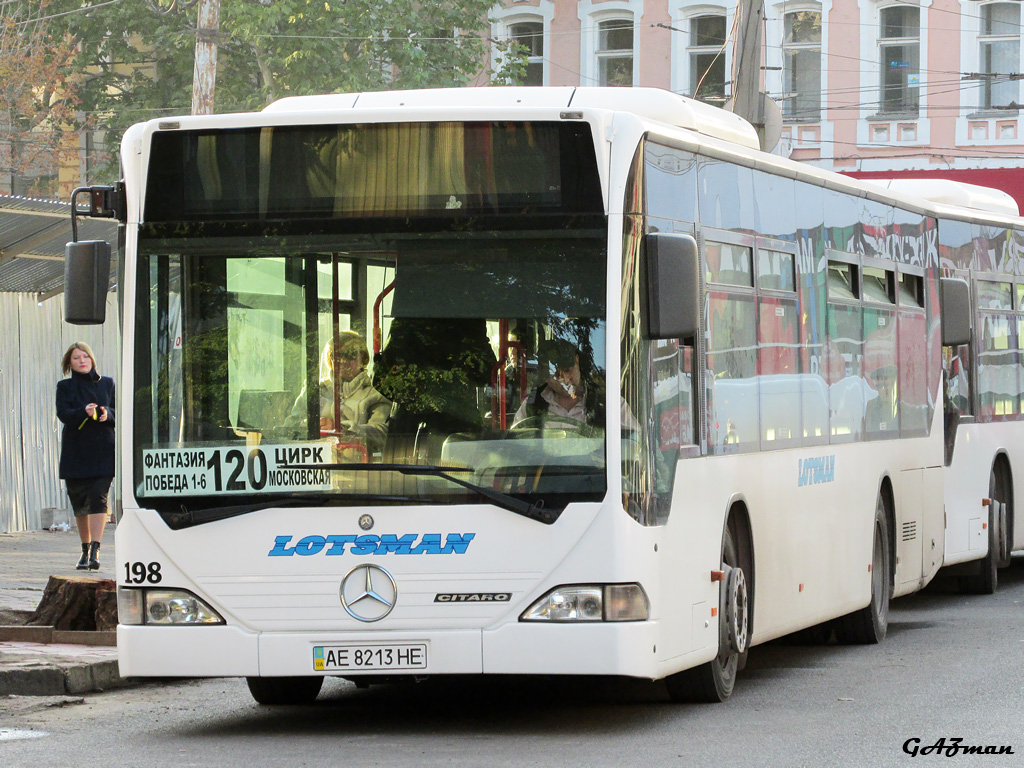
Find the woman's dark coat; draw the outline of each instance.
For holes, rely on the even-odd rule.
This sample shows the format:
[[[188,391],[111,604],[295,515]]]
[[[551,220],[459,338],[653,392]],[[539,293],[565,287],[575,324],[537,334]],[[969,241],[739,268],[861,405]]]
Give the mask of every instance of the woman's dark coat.
[[[115,390],[114,381],[108,377],[100,377],[94,370],[87,374],[73,372],[69,378],[58,381],[56,395],[56,408],[58,417],[63,424],[59,471],[60,479],[76,479],[98,477],[113,477],[115,473]],[[103,422],[90,418],[86,413],[85,406],[92,402],[107,409],[107,420]]]

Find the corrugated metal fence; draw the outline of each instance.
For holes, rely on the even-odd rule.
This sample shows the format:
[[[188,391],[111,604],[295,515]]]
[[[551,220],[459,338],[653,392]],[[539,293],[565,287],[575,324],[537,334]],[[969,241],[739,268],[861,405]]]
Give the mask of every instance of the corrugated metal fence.
[[[106,323],[101,326],[77,326],[64,323],[64,296],[58,296],[39,304],[35,293],[0,292],[0,533],[41,528],[41,511],[48,508],[69,509],[70,505],[58,476],[60,425],[55,412],[55,384],[61,377],[60,358],[74,340],[89,343],[96,356],[100,373],[118,378],[120,351],[116,293],[108,294]],[[118,400],[123,395],[118,387]]]

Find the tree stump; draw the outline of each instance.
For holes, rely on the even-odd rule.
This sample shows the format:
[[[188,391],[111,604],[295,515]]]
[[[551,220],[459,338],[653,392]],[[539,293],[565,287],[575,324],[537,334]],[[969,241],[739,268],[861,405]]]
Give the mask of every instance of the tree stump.
[[[118,620],[116,585],[113,580],[102,580],[96,590],[96,601],[95,622],[97,631],[116,631]]]
[[[62,631],[86,631],[109,630],[116,628],[117,619],[116,606],[116,586],[114,580],[80,576],[56,576],[50,575],[42,598],[34,613],[27,620],[26,625],[49,626]]]

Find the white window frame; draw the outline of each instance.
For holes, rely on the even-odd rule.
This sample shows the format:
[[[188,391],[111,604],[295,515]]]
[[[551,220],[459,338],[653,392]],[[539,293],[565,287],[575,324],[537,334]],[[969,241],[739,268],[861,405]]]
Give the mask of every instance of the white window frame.
[[[833,0],[823,0],[817,3],[810,0],[797,0],[793,2],[783,0],[766,8],[765,32],[766,52],[765,88],[768,94],[777,100],[781,109],[780,97],[784,90],[784,59],[781,42],[784,38],[784,14],[789,12],[808,11],[820,12],[822,17],[821,66],[821,82],[822,98],[820,120],[816,122],[788,122],[793,140],[799,138],[801,148],[814,147],[833,147],[835,124],[827,118],[831,100],[828,95],[829,83],[829,20],[833,7]],[[792,149],[780,149],[775,152],[785,155]],[[846,118],[846,112],[841,112],[840,120]],[[816,131],[811,126],[819,126]]]
[[[929,64],[929,25],[934,22],[929,13],[933,0],[908,0],[898,3],[891,0],[858,0],[860,15],[860,93],[874,95],[862,97],[857,130],[857,144],[863,146],[879,144],[873,137],[872,128],[880,123],[889,123],[890,146],[928,146],[931,142],[927,87]],[[920,75],[918,116],[884,117],[879,115],[881,109],[880,26],[880,10],[895,5],[916,5],[920,8],[919,49],[919,71]],[[898,141],[898,124],[915,123],[915,141]],[[885,170],[905,170],[905,162],[881,158]],[[861,170],[876,170],[872,161],[864,161]],[[940,14],[943,19],[948,15]]]
[[[491,33],[494,40],[509,40],[511,36],[511,26],[521,23],[541,23],[543,27],[544,53],[542,60],[542,84],[546,86],[550,84],[551,32],[551,23],[554,16],[555,8],[553,0],[540,0],[537,5],[493,9],[491,16]],[[492,68],[496,71],[503,63],[503,54],[496,48],[491,48]]]
[[[917,6],[919,14],[919,31],[916,40],[918,48],[918,71],[919,75],[917,115],[901,116],[901,123],[921,118],[927,111],[926,91],[928,64],[928,32],[930,0],[919,2],[902,2],[861,0],[861,57],[863,61],[861,68],[861,79],[862,93],[875,95],[864,100],[863,116],[874,116],[882,114],[881,29],[881,11],[891,8]],[[903,38],[885,38],[888,45]]]
[[[600,50],[600,23],[610,21],[627,21],[632,25],[633,33],[632,53],[633,57],[632,86],[638,86],[640,82],[640,36],[639,21],[643,14],[643,0],[607,0],[603,2],[595,2],[591,0],[583,0],[577,4],[577,12],[581,25],[580,86],[600,86],[600,63],[598,54]]]
[[[983,9],[992,5],[1003,4],[1015,6],[1021,9],[1021,3],[1013,0],[995,0],[994,2],[978,3],[971,3],[972,17],[969,19],[963,16],[965,28],[970,24],[973,40],[974,56],[971,62],[974,66],[964,71],[983,73],[985,69],[981,54],[982,43],[1015,40],[1018,45],[1017,73],[1022,73],[1022,35],[1019,28],[1016,35],[997,35],[987,36],[983,34]],[[974,104],[975,109],[979,112],[996,112],[983,103],[984,93],[983,83],[979,83]],[[1011,119],[1017,115],[1011,111],[1003,111],[1001,117],[1005,119]],[[1021,104],[1020,81],[1017,81],[1017,96],[1014,100],[1017,104]],[[969,109],[971,100],[968,95],[963,105]],[[1024,23],[1024,10],[1022,10],[1021,23]]]
[[[1022,142],[1021,136],[1023,108],[1020,112],[1004,111],[998,113],[987,111],[980,112],[980,88],[963,87],[960,93],[960,114],[956,121],[956,146],[971,146],[1018,145]],[[960,0],[961,59],[960,66],[962,72],[980,72],[982,68],[980,58],[980,42],[982,23],[980,8],[981,4],[975,0]],[[1017,126],[1013,139],[1001,139],[996,126],[1015,122]],[[980,122],[988,122],[985,138],[977,138],[972,135],[971,125]],[[1022,34],[1021,57],[1021,71],[1024,72],[1024,34]],[[1024,23],[1024,9],[1022,9],[1022,23]]]
[[[778,94],[780,109],[784,108],[784,102],[786,83],[785,73],[786,51],[791,50],[817,50],[820,56],[819,67],[820,90],[819,115],[817,120],[800,120],[791,118],[786,121],[802,124],[812,124],[823,121],[828,106],[827,89],[827,49],[828,31],[827,24],[828,14],[831,10],[831,3],[812,3],[782,3],[774,7],[773,18],[766,21],[766,39],[779,42],[778,46],[773,45],[767,46],[768,59],[776,59],[768,62],[766,73],[766,87],[769,94]],[[785,46],[785,19],[787,15],[802,12],[818,13],[821,18],[821,39],[816,45],[812,44],[797,43]]]
[[[733,63],[734,43],[728,36],[734,22],[738,5],[734,2],[723,4],[704,4],[694,5],[685,0],[670,0],[669,5],[670,17],[675,31],[672,35],[671,58],[671,90],[676,93],[689,94],[691,77],[689,32],[691,20],[696,17],[711,15],[721,15],[726,17],[726,26],[727,42],[723,53],[726,76],[726,98],[731,95],[731,75]]]

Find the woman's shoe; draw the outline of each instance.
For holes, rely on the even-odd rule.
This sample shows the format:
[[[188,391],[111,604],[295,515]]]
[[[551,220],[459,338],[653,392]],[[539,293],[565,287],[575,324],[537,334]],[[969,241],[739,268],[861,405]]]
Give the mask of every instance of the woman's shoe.
[[[88,570],[90,566],[90,545],[86,543],[82,543],[82,555],[76,566],[76,570]]]
[[[100,542],[92,542],[90,546],[90,553],[89,551],[87,566],[89,570],[97,570],[100,568],[100,564],[98,560],[98,553],[100,546]]]

